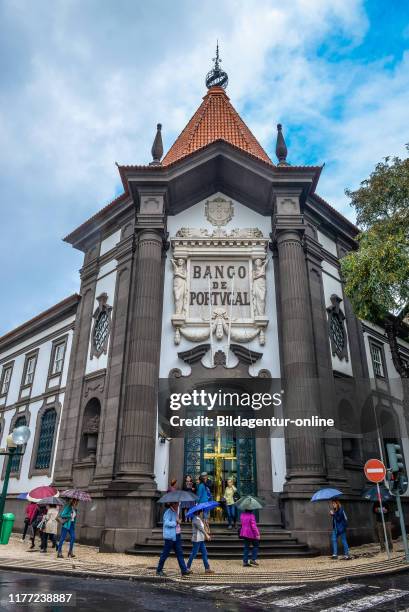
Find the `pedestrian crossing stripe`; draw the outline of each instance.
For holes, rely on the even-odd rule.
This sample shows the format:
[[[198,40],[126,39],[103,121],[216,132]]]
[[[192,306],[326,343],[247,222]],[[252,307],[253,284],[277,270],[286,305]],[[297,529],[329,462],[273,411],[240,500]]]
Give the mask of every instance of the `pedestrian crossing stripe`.
[[[205,585],[203,586],[198,586],[194,587],[194,590],[201,591],[212,591],[223,590],[229,588],[229,585]]]
[[[343,603],[341,606],[337,606],[325,609],[323,612],[359,612],[384,603],[388,601],[392,601],[405,596],[405,595],[409,595],[409,591],[405,591],[397,589],[390,589],[385,592],[360,598],[347,603]]]
[[[258,597],[272,593],[275,593],[287,590],[292,590],[296,589],[305,588],[305,584],[300,585],[274,585],[257,589],[256,591],[251,591],[235,589],[228,593],[239,599],[255,599]]]
[[[317,600],[339,595],[339,594],[349,592],[357,589],[364,588],[365,585],[359,584],[353,584],[347,583],[307,594],[302,596],[292,596],[280,600],[274,601],[274,605],[278,607],[287,607],[289,608],[302,606]]]

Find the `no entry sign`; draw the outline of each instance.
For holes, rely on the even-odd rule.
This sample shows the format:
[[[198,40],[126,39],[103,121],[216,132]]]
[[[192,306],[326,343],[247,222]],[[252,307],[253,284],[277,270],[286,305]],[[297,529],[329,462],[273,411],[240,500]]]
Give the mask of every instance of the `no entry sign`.
[[[366,462],[364,468],[364,472],[367,479],[372,482],[378,483],[384,480],[386,473],[386,468],[383,462],[377,459],[371,459]]]

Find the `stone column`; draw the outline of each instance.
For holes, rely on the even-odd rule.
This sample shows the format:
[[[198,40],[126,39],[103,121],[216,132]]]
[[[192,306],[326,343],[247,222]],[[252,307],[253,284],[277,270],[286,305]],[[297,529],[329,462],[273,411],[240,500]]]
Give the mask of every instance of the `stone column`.
[[[299,194],[290,192],[276,197],[276,214],[274,220],[274,237],[278,255],[280,315],[282,366],[282,375],[284,379],[284,416],[291,419],[308,418],[314,415],[320,416],[320,398],[314,342],[311,306],[305,256],[302,243],[305,227],[303,217],[300,212]],[[305,429],[292,426],[286,429],[287,465],[287,481],[284,490],[309,492],[324,481],[325,474],[323,446],[320,429],[316,428]]]
[[[334,419],[336,427],[339,421],[338,406],[338,400],[336,395],[330,347],[328,331],[328,323],[323,283],[322,270],[323,252],[317,238],[316,228],[308,224],[304,240],[304,246],[306,257],[307,271],[311,303],[311,307],[314,341],[321,405],[323,409],[323,416]],[[343,465],[344,461],[342,449],[342,439],[338,436],[330,435],[324,440],[326,463],[327,478],[331,486],[342,490],[346,493],[347,481]]]
[[[117,469],[117,478],[148,483],[155,489],[153,469],[155,446],[157,396],[162,310],[163,263],[162,265],[163,233],[154,229],[142,229],[137,238],[137,248],[133,279],[134,290],[131,305],[132,316],[130,322],[126,382],[122,408]]]

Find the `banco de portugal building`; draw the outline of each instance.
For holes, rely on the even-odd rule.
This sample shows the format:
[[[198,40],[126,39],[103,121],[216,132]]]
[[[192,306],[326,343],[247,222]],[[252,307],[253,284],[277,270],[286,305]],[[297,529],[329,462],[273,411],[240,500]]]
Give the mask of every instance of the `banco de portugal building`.
[[[0,339],[0,402],[2,436],[24,419],[34,433],[21,464],[14,466],[10,483],[10,504],[19,491],[51,479],[59,488],[77,486],[90,492],[94,501],[81,509],[80,539],[111,551],[146,545],[159,520],[156,499],[175,477],[181,487],[184,474],[196,475],[207,470],[219,497],[223,480],[233,476],[240,490],[264,497],[266,505],[259,517],[260,522],[289,530],[299,542],[322,549],[327,547],[329,524],[326,508],[309,503],[313,491],[331,485],[343,491],[353,540],[372,538],[368,506],[361,500],[363,462],[369,457],[383,455],[385,441],[403,440],[406,454],[406,425],[387,341],[381,328],[355,318],[340,281],[339,259],[356,245],[357,228],[317,194],[321,167],[290,165],[282,129],[278,126],[275,162],[271,159],[234,109],[225,90],[226,76],[217,63],[207,79],[207,92],[201,104],[167,153],[163,155],[160,124],[152,147],[152,161],[147,165],[118,166],[124,193],[69,234],[64,240],[84,253],[80,292]],[[294,437],[288,434],[243,438],[232,428],[186,429],[185,435],[173,438],[162,431],[157,415],[159,381],[190,378],[225,380],[227,388],[233,379],[280,379],[283,395],[282,414],[291,419],[315,415],[334,419],[338,435],[327,436],[317,427]],[[409,345],[401,341],[402,353],[409,355]]]

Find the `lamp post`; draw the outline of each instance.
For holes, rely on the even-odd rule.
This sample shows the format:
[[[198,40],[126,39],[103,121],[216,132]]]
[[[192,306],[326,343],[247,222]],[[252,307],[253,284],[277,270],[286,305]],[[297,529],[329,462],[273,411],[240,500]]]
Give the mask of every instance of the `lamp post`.
[[[0,534],[3,520],[3,516],[7,493],[8,486],[12,464],[12,460],[14,456],[21,456],[24,454],[24,450],[18,450],[18,447],[25,445],[29,439],[31,434],[30,429],[26,426],[21,426],[13,430],[13,431],[7,438],[7,449],[0,449],[0,455],[3,455],[7,457],[6,462],[6,467],[2,491],[0,498]]]

